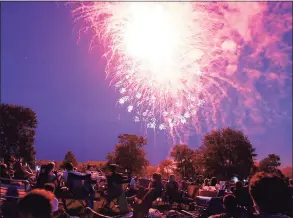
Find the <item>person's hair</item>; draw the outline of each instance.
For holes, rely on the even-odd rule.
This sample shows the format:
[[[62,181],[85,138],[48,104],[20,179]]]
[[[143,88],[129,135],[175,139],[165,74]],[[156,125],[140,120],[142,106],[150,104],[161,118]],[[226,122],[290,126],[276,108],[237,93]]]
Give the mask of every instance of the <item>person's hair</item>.
[[[216,186],[218,181],[217,180],[215,177],[212,177],[210,184],[212,186]]]
[[[153,173],[153,175],[152,176],[156,183],[157,182],[161,182],[161,174],[157,173]]]
[[[55,186],[51,183],[47,183],[44,185],[44,189],[47,191],[54,193],[55,191]]]
[[[291,179],[290,178],[289,183],[292,187],[293,185],[293,180]]]
[[[206,178],[204,180],[204,185],[207,186],[209,185],[209,180],[210,179]]]
[[[71,162],[67,162],[65,166],[65,169],[68,171],[72,171],[73,169],[74,168],[72,163]]]
[[[49,162],[51,163],[47,164],[47,168],[48,172],[52,171],[55,167],[55,163],[53,162]]]
[[[226,195],[223,199],[223,203],[224,207],[228,213],[229,212],[235,210],[237,206],[236,199],[236,197],[234,195],[230,194],[228,195]]]
[[[54,196],[52,193],[45,190],[38,189],[34,189],[34,190],[30,192],[19,201],[18,206],[18,212],[21,214],[26,215],[30,215],[35,218],[51,218],[52,212],[52,206],[51,202],[54,198]]]
[[[282,178],[275,174],[269,174],[262,172],[255,174],[252,178],[250,182],[250,192],[251,196],[261,212],[270,213],[274,214],[275,213],[285,213],[288,208],[288,202],[290,202],[289,187]]]
[[[169,178],[169,180],[175,180],[175,175],[173,174],[171,174]]]

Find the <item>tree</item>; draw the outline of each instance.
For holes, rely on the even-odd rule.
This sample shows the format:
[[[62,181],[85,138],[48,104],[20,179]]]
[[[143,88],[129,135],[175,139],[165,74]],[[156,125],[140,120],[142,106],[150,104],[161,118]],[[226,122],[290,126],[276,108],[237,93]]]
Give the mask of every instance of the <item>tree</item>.
[[[285,167],[281,169],[282,173],[287,177],[292,179],[292,173],[293,175],[292,166],[287,166],[289,167]]]
[[[169,175],[173,173],[173,161],[166,159],[167,160],[163,160],[160,164],[159,167],[160,173],[164,178],[167,177],[171,176]]]
[[[230,128],[224,128],[222,129],[213,131],[204,136],[201,147],[199,148],[198,153],[201,153],[201,162],[206,172],[211,176],[215,176],[221,179],[230,179],[236,175],[241,179],[247,178],[249,175],[254,165],[254,157],[256,157],[255,151],[247,137],[240,131],[234,130]]]
[[[118,144],[116,144],[114,152],[108,154],[107,158],[109,162],[117,164],[121,167],[128,170],[133,173],[138,174],[142,173],[144,169],[149,163],[145,156],[146,156],[146,153],[143,148],[147,143],[147,141],[144,137],[140,136],[125,134],[118,136]]]
[[[276,172],[277,168],[281,165],[280,158],[280,156],[275,154],[269,154],[268,156],[259,162],[259,165],[258,170],[261,171],[269,173]]]
[[[172,150],[170,156],[175,159],[174,160],[176,164],[176,170],[178,173],[182,178],[187,177],[193,176],[195,172],[193,166],[193,162],[192,158],[194,153],[194,151],[186,145],[175,145]]]
[[[21,106],[5,104],[0,104],[0,112],[1,122],[0,129],[1,139],[0,154],[3,159],[8,163],[12,155],[18,159],[22,158],[26,162],[29,164],[34,164],[35,158],[36,153],[34,148],[35,136],[37,124],[37,117],[35,113],[32,109]]]
[[[65,156],[61,167],[64,168],[65,168],[67,162],[68,164],[69,162],[73,164],[74,167],[75,165],[75,168],[78,164],[78,162],[75,156],[72,151],[68,151]]]
[[[144,176],[145,175],[149,177],[151,177],[156,171],[157,173],[158,167],[156,166],[152,166],[150,165],[146,167],[144,172]]]

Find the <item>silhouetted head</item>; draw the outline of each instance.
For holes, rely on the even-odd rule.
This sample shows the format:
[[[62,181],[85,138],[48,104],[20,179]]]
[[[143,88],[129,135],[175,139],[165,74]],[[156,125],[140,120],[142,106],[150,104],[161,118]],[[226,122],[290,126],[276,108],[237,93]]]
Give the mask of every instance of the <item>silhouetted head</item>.
[[[231,212],[236,210],[237,207],[236,198],[234,195],[226,195],[223,200],[223,205],[227,212]]]
[[[72,171],[74,168],[73,164],[71,162],[67,162],[65,168],[67,171]]]
[[[217,181],[216,177],[213,177],[211,180],[210,185],[212,186],[216,186],[218,181]]]
[[[45,190],[37,189],[35,189],[27,194],[27,195],[20,200],[18,204],[18,209],[20,218],[51,218],[52,216],[52,205],[51,203],[54,198],[54,196],[52,193]]]
[[[279,176],[275,174],[269,174],[262,172],[254,175],[250,182],[250,193],[257,208],[259,212],[272,214],[279,213],[284,213],[288,209],[291,196],[290,195],[289,188],[285,181]]]

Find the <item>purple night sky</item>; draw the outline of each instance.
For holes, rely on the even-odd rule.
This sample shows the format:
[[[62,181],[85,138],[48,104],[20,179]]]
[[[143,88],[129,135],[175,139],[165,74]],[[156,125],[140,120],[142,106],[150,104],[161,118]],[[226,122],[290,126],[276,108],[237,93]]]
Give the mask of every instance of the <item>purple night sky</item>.
[[[31,108],[38,114],[38,125],[36,137],[36,143],[37,159],[62,160],[67,150],[72,150],[80,161],[105,159],[107,153],[112,151],[116,142],[119,134],[125,133],[146,135],[140,124],[132,122],[132,116],[117,107],[116,102],[119,95],[113,88],[109,87],[109,81],[106,81],[104,72],[105,62],[101,57],[102,52],[99,48],[89,51],[89,38],[83,37],[77,44],[77,34],[69,8],[60,3],[48,2],[8,2],[2,3],[1,20],[1,47],[2,51],[1,62],[1,102],[6,103],[23,105]],[[261,159],[270,153],[280,154],[283,166],[292,165],[292,120],[288,119],[269,127],[265,127],[265,132],[261,134],[247,134]],[[167,138],[162,132],[156,133],[148,132],[147,156],[152,164],[157,164],[168,155],[171,145]],[[288,93],[287,102],[280,108],[292,117],[292,93]],[[188,145],[195,147],[200,144],[200,136],[192,136]]]

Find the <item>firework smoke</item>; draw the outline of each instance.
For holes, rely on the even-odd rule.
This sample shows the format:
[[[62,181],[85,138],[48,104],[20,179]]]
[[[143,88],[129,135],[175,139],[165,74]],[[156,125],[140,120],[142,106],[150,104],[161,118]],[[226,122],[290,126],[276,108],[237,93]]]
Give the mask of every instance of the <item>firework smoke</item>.
[[[217,127],[222,124],[231,123],[245,127],[245,122],[253,122],[256,127],[272,121],[273,117],[285,115],[278,110],[278,102],[274,100],[266,102],[258,88],[263,85],[270,88],[265,91],[279,94],[278,99],[285,95],[291,76],[288,70],[292,66],[290,54],[292,48],[283,39],[284,35],[292,30],[292,4],[288,3],[238,2],[205,3],[191,2],[93,2],[91,3],[78,3],[73,12],[76,22],[83,22],[81,31],[90,29],[94,31],[93,43],[103,43],[105,47],[105,56],[107,60],[106,73],[111,85],[121,93],[121,97],[118,101],[128,112],[133,113],[133,121],[146,123],[147,128],[165,130],[179,134],[189,129],[200,133],[205,125],[211,128]]]

